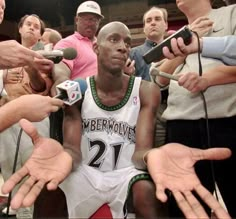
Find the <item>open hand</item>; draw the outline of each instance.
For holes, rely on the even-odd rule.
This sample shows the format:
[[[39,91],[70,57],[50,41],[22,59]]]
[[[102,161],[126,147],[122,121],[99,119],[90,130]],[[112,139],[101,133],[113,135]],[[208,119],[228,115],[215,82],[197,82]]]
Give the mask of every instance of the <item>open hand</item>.
[[[199,196],[214,212],[218,218],[230,219],[230,217],[224,209],[209,191],[202,185],[195,172],[194,165],[197,161],[204,160],[219,160],[228,158],[231,154],[230,150],[226,148],[214,148],[203,150],[195,148],[190,148],[180,144],[175,143],[171,143],[159,148],[152,149],[147,155],[147,165],[150,175],[151,175],[156,186],[156,195],[159,200],[163,202],[167,201],[167,196],[165,193],[166,189],[170,190],[177,202],[179,207],[187,218],[208,218],[207,214],[199,202],[195,197],[191,191],[195,191]]]
[[[24,178],[27,176],[28,178],[22,185],[16,193],[11,202],[11,206],[13,209],[17,209],[22,206],[31,206],[34,202],[41,191],[47,183],[47,190],[55,190],[60,182],[64,180],[71,171],[72,167],[72,157],[66,152],[64,150],[60,143],[52,139],[48,138],[41,137],[32,123],[24,119],[20,120],[20,124],[24,131],[31,137],[34,144],[34,149],[31,156],[27,161],[22,168],[12,175],[4,184],[2,188],[2,193],[6,194],[13,190],[16,185]]]

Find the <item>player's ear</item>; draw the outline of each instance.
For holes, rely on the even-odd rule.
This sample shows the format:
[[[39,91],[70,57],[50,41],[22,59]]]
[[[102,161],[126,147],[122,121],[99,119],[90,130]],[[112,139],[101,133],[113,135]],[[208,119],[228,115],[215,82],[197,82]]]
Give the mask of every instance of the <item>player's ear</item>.
[[[94,42],[93,44],[93,48],[94,52],[98,55],[98,46],[97,42]]]

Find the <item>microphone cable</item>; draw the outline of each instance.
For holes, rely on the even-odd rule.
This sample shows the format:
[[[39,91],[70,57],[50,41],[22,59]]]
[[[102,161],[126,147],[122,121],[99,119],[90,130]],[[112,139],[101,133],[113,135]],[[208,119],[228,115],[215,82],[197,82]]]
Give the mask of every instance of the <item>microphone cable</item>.
[[[16,170],[17,163],[19,151],[21,137],[22,135],[23,129],[21,128],[18,135],[17,139],[16,150],[14,160],[12,172],[12,174],[14,174]],[[10,204],[12,196],[12,191],[11,191],[8,196],[7,200],[7,204],[6,208],[7,208],[6,214],[6,218],[8,219],[9,216]]]
[[[206,149],[212,148],[211,147],[211,141],[210,132],[209,119],[208,114],[207,105],[204,93],[204,91],[200,91],[200,95],[201,95],[203,101],[203,105],[205,114],[206,130],[206,136],[207,142]],[[198,56],[199,74],[200,78],[201,77],[203,72],[202,69],[201,57],[200,44],[200,38],[197,32],[195,31],[191,31],[197,36],[198,48],[198,53],[197,51]],[[215,182],[216,182],[215,178],[214,161],[212,160],[210,160],[210,165],[212,178],[214,185],[214,189],[216,198],[219,202],[218,189],[217,191],[216,186]]]

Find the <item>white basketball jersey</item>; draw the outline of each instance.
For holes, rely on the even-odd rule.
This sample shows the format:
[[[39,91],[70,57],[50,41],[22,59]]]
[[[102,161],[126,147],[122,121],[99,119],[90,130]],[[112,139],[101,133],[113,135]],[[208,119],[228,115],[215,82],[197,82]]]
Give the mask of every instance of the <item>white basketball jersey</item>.
[[[83,122],[83,129],[81,145],[82,157],[83,163],[104,172],[119,169],[130,166],[134,166],[131,160],[135,149],[135,133],[136,125],[140,109],[140,105],[139,90],[141,81],[140,77],[131,76],[126,94],[122,101],[117,105],[109,107],[102,104],[97,96],[94,77],[87,78],[88,88],[85,93],[85,97],[82,105],[81,114]]]

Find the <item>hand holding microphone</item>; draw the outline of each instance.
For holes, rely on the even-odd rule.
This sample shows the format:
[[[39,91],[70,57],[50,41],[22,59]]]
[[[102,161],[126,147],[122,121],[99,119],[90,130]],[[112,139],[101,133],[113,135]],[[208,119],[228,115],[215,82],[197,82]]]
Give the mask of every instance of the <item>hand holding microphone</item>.
[[[63,58],[68,60],[72,60],[76,58],[77,56],[77,51],[73,48],[66,48],[64,49],[47,51],[45,50],[40,50],[37,52],[47,59],[51,60],[56,64],[60,62]]]
[[[77,56],[77,51],[73,48],[68,48],[53,50],[47,50],[42,42],[37,42],[32,48],[32,50],[36,51],[45,58],[51,60],[56,64],[58,63],[64,58],[68,60],[72,60],[76,58]]]
[[[150,74],[153,76],[159,76],[167,78],[173,80],[177,81],[179,85],[183,87],[192,93],[197,93],[203,91],[204,91],[209,87],[209,83],[207,79],[207,78],[200,76],[196,73],[194,72],[190,72],[187,74],[173,75],[160,71],[156,68],[152,68]]]
[[[63,100],[64,104],[70,105],[70,106],[81,99],[85,92],[87,88],[87,83],[84,79],[78,78],[75,80],[67,80],[61,83],[56,86],[57,95],[53,97],[56,98]],[[75,59],[77,55],[77,51],[75,49],[71,48],[67,48],[59,50],[45,50],[45,48],[42,42],[38,42],[32,49],[36,51],[40,54],[47,59],[51,60],[55,63],[59,63],[63,58],[70,60],[71,60]]]

